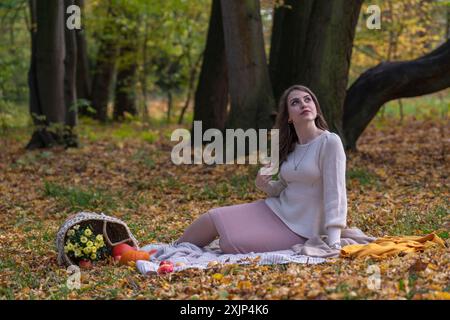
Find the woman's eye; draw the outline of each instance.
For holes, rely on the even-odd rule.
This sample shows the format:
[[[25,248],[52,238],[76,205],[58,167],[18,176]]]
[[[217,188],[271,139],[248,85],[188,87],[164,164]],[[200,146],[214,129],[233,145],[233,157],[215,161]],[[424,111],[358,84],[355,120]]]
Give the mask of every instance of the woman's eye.
[[[309,102],[310,100],[311,99],[307,98],[306,97],[305,102]]]

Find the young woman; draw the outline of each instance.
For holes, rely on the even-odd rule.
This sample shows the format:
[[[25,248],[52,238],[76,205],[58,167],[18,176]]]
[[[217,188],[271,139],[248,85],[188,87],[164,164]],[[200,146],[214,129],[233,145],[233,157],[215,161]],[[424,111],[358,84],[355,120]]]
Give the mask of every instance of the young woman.
[[[258,188],[267,193],[268,197],[249,203],[214,208],[203,214],[192,223],[175,243],[189,242],[201,247],[207,245],[218,236],[221,250],[225,253],[238,253],[263,252],[289,249],[293,245],[301,243],[312,237],[325,235],[329,246],[336,249],[340,248],[341,230],[346,227],[347,209],[347,200],[345,179],[346,157],[341,139],[337,134],[330,132],[322,114],[317,98],[307,87],[295,85],[286,90],[281,97],[275,127],[279,129],[280,174],[277,181],[272,180],[272,176],[263,176],[258,172],[255,183]]]

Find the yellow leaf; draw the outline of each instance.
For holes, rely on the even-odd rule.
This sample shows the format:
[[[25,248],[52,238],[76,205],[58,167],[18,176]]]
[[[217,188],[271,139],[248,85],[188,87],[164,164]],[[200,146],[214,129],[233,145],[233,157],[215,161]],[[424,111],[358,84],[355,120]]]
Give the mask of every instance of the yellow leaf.
[[[215,273],[212,277],[215,279],[220,281],[224,276],[222,275],[224,274],[219,273]]]
[[[435,299],[444,300],[450,300],[450,294],[449,292],[437,291],[436,293],[435,291],[433,295]]]
[[[251,289],[252,287],[252,285],[250,281],[246,280],[242,281],[239,281],[237,286],[238,286],[239,289]]]

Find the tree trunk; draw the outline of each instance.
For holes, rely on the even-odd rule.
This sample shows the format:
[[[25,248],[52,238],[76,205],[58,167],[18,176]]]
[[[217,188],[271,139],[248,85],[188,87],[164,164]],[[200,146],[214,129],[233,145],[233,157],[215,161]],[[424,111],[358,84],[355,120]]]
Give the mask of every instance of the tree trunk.
[[[117,75],[116,85],[115,92],[114,115],[114,120],[118,120],[122,119],[125,115],[127,113],[134,116],[138,114],[136,104],[136,95],[135,91],[136,77],[137,65],[135,61],[126,66],[122,66]]]
[[[240,128],[244,129],[253,128],[257,129],[261,128],[270,129],[273,125],[272,115],[275,110],[275,106],[267,66],[259,4],[259,0],[222,0],[221,4],[228,75],[231,103],[230,113],[226,122],[226,128]]]
[[[222,13],[220,0],[213,0],[206,44],[202,64],[195,96],[193,121],[202,121],[202,131],[212,128],[216,128],[222,131],[225,127],[225,122],[227,113],[228,95],[228,79],[225,50],[225,46],[222,22]],[[190,131],[193,132],[193,126]]]
[[[355,29],[363,0],[336,0],[332,1],[322,0],[309,0],[301,1],[289,0],[284,2],[292,8],[280,7],[276,9],[273,28],[275,37],[272,41],[270,68],[275,97],[279,99],[283,91],[293,84],[301,84],[310,88],[317,96],[325,118],[331,130],[344,137],[342,126],[343,105],[347,86]]]
[[[137,40],[137,36],[139,32],[139,16],[125,6],[121,8],[121,17],[124,24],[120,27],[120,48],[118,60],[118,72],[116,81],[114,111],[114,120],[118,120],[124,118],[126,112],[127,113],[133,116],[138,114],[136,103],[136,93],[137,71],[138,66],[137,63],[138,58],[137,53],[139,49],[139,43]]]
[[[411,61],[389,62],[381,63],[365,72],[352,84],[347,93],[344,106],[344,119],[343,117],[345,139],[347,143],[346,148],[356,150],[356,143],[358,138],[376,114],[381,106],[388,101],[405,97],[413,97],[431,93],[448,88],[450,85],[450,39],[445,43],[427,55]]]
[[[81,99],[87,101],[91,101],[91,78],[89,65],[87,51],[87,45],[86,36],[84,28],[76,31],[77,60],[77,73],[76,83],[77,93],[77,99]],[[83,103],[79,105],[78,112],[83,115],[92,116],[92,113],[88,110],[86,105]],[[75,4],[81,8],[82,12],[82,18],[84,11],[84,0],[75,0]]]
[[[171,111],[173,106],[173,100],[172,93],[169,89],[167,92],[167,101],[168,105],[167,112],[167,116],[166,121],[168,125],[170,122],[171,115]]]
[[[64,85],[65,81],[65,70],[64,66],[65,50],[64,29],[65,31],[64,16],[64,7],[63,2],[56,0],[40,1],[30,0],[31,17],[37,23],[33,23],[32,34],[32,48],[31,63],[29,73],[30,103],[30,112],[37,128],[26,148],[29,149],[48,147],[58,144],[64,144],[63,133],[63,129],[68,118],[66,114],[65,95]]]
[[[76,83],[77,65],[77,53],[76,30],[71,30],[65,26],[65,53],[64,65],[65,69],[64,82],[65,104],[66,108],[65,121],[66,126],[64,132],[64,139],[66,143],[66,146],[73,147],[78,146],[77,138],[73,132],[73,128],[77,125],[77,105],[76,107],[77,99]],[[74,0],[64,0],[64,12],[67,7],[74,4]]]
[[[306,47],[306,41],[311,12],[313,5],[313,1],[309,0],[304,1],[286,0],[283,6],[279,6],[274,9],[270,53],[269,68],[270,76],[275,98],[277,103],[284,90],[296,83],[298,76],[299,70],[304,69],[306,62],[299,60]]]
[[[185,112],[186,112],[190,104],[191,98],[194,91],[195,83],[195,81],[198,69],[204,55],[204,53],[201,53],[194,64],[190,66],[190,71],[189,80],[188,91],[185,103],[183,107],[178,120],[178,124],[182,124]]]
[[[110,0],[108,10],[108,14],[109,18],[104,27],[103,37],[99,38],[100,44],[96,64],[92,88],[92,105],[96,112],[95,118],[103,122],[107,121],[108,113],[108,105],[111,88],[115,70],[115,66],[118,50],[115,37],[111,36],[115,33],[114,26],[114,18],[117,16],[114,11],[113,5]]]
[[[148,121],[149,116],[148,101],[147,77],[149,72],[148,46],[147,42],[149,37],[149,26],[148,17],[145,15],[144,20],[145,22],[143,48],[142,47],[143,54],[142,52],[143,66],[142,71],[140,75],[141,77],[141,83],[143,99],[143,117],[144,121]]]

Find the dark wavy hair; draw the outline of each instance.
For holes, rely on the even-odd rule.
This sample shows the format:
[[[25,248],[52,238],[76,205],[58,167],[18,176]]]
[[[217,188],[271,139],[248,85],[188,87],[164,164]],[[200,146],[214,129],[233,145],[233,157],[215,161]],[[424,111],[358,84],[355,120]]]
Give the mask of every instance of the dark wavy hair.
[[[323,130],[330,130],[325,120],[319,104],[318,100],[312,91],[307,87],[300,85],[293,85],[284,91],[279,101],[277,117],[276,118],[274,128],[279,130],[279,167],[287,158],[288,154],[294,150],[295,144],[299,142],[299,139],[295,130],[293,123],[288,123],[288,118],[289,116],[287,99],[290,93],[295,90],[298,90],[309,94],[312,98],[316,107],[317,112],[317,116],[314,121],[316,126],[317,127]]]

